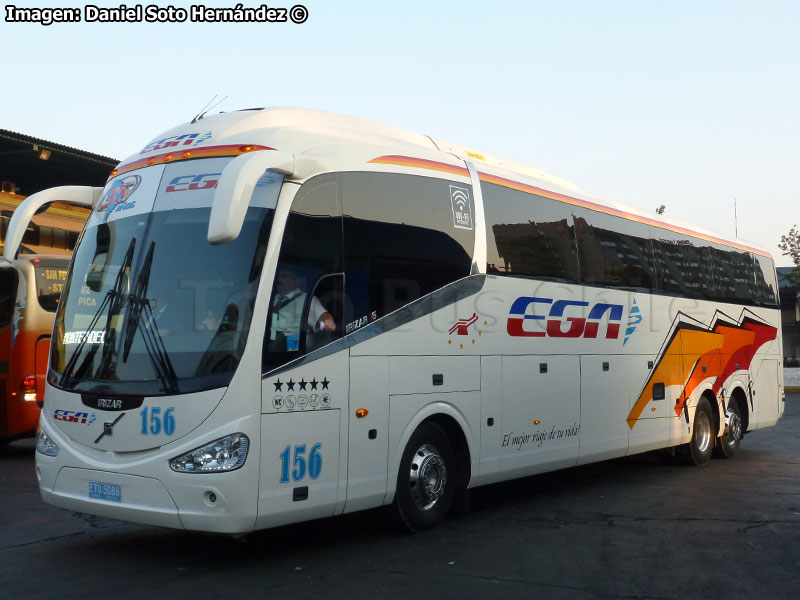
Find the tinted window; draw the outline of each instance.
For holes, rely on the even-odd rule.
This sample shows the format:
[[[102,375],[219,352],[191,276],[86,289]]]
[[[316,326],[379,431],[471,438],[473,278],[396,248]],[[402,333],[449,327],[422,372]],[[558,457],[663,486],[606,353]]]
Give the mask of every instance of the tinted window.
[[[342,202],[344,221],[346,295],[348,299],[345,333],[349,333],[370,322],[450,283],[469,275],[474,244],[474,212],[471,187],[466,184],[434,178],[398,174],[376,173],[342,173]]]
[[[582,284],[595,285],[642,289],[648,290],[654,287],[655,277],[653,251],[648,227],[643,224],[598,212],[575,207],[573,211],[574,223],[577,240]]]
[[[339,205],[339,179],[337,174],[326,174],[312,179],[302,185],[296,196],[286,223],[271,301],[262,361],[265,369],[274,368],[340,337],[343,331],[342,225]]]
[[[713,298],[723,302],[750,304],[756,303],[756,294],[753,259],[749,253],[718,244],[709,244],[711,253],[710,266],[712,273]]]
[[[711,252],[710,243],[679,233],[659,228],[651,227],[656,266],[657,289],[674,294],[695,298],[713,298],[713,272],[711,266]]]
[[[482,188],[487,234],[487,272],[495,274],[542,278],[563,281],[578,282],[578,265],[569,206],[538,196],[506,188],[495,184],[483,183]]]
[[[778,304],[778,286],[775,273],[774,262],[769,258],[752,254],[755,270],[756,299],[760,304],[773,306]]]

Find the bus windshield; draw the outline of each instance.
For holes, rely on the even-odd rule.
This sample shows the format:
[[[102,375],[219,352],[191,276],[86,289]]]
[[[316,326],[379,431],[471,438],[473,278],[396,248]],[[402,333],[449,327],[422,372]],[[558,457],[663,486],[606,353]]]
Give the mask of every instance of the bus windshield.
[[[159,395],[193,392],[227,386],[244,350],[281,179],[271,174],[264,177],[257,188],[237,240],[213,247],[207,240],[211,201],[224,158],[171,165],[109,183],[81,238],[58,311],[51,354],[51,383],[63,389],[85,393]],[[111,190],[136,186],[115,205],[107,199]],[[191,189],[187,183],[198,177],[193,171],[215,184]],[[148,200],[147,187],[156,192]]]

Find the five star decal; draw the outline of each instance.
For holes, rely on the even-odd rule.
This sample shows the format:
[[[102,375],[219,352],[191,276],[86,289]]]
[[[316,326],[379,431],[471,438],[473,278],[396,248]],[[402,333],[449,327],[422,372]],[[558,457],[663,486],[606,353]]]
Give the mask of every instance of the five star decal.
[[[321,381],[315,377],[308,381],[304,377],[297,381],[292,378],[285,382],[278,378],[271,382],[274,387],[275,396],[272,403],[275,410],[287,409],[291,411],[297,408],[302,410],[308,407],[313,409],[320,408],[328,408],[331,404],[332,400],[329,393],[305,395],[301,394],[296,397],[290,394],[284,397],[280,392],[329,391],[332,383],[326,376]]]

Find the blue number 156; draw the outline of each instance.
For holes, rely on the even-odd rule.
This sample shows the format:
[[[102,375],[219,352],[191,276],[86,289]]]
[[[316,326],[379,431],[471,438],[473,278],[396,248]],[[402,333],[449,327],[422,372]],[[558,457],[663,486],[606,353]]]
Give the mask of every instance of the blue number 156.
[[[306,457],[306,444],[296,445],[294,449],[293,459],[290,466],[290,455],[292,447],[288,444],[279,456],[281,460],[281,474],[280,483],[289,483],[290,471],[291,466],[291,477],[296,482],[301,481],[305,476],[307,470],[309,476],[312,480],[319,477],[322,468],[321,443],[317,443],[312,446],[307,458]]]

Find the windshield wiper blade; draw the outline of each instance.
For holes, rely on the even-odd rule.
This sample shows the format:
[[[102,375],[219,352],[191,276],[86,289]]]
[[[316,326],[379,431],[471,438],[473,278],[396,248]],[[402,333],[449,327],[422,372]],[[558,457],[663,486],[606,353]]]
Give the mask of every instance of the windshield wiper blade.
[[[154,240],[150,245],[147,255],[138,276],[132,292],[129,298],[131,307],[126,316],[124,325],[123,362],[126,362],[137,330],[141,331],[147,352],[155,372],[167,394],[178,394],[178,379],[163,341],[158,333],[156,321],[147,295],[155,246]],[[144,326],[140,329],[139,325],[142,320],[142,313],[145,314]]]
[[[106,363],[106,347],[109,343],[109,333],[111,329],[111,321],[115,310],[119,310],[121,303],[121,293],[123,284],[125,280],[125,272],[130,267],[135,248],[136,240],[135,236],[131,240],[113,286],[107,293],[94,315],[81,340],[70,358],[61,375],[59,383],[63,388],[68,382],[89,336],[89,332],[93,331],[95,326],[107,307],[110,311],[107,317],[103,342],[103,360],[101,367]],[[86,355],[81,370],[86,366],[96,353],[97,347],[95,346],[90,353]]]

